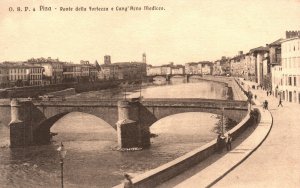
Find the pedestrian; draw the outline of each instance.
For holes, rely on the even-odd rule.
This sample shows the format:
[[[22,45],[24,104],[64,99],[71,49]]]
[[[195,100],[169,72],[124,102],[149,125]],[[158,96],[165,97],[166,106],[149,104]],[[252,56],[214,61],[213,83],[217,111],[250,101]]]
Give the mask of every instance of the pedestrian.
[[[278,107],[280,106],[283,107],[282,103],[282,99],[280,97]]]
[[[126,173],[124,175],[125,180],[124,181],[124,188],[132,188],[133,186],[132,179],[131,181],[131,176]]]
[[[268,109],[268,102],[269,101],[265,100],[265,109]]]
[[[257,95],[254,95],[255,101],[257,99]]]
[[[232,148],[231,144],[232,140],[231,134],[229,132],[226,138],[226,145],[227,151],[230,151]]]
[[[266,92],[268,97],[269,94],[269,91]]]
[[[222,153],[224,144],[224,139],[220,133],[217,138],[217,151],[220,153]]]

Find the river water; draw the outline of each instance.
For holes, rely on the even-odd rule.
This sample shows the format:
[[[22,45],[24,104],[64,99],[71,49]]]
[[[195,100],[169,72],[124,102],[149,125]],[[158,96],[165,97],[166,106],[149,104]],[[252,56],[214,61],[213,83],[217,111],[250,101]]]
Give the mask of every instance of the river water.
[[[52,144],[41,146],[34,146],[27,148],[10,149],[8,146],[9,142],[8,136],[9,131],[6,125],[0,125],[0,187],[60,187],[60,169],[59,158],[56,150],[62,140],[68,153],[67,154],[64,163],[64,181],[65,187],[111,187],[118,184],[122,181],[124,173],[128,173],[132,176],[140,174],[172,160],[210,141],[216,137],[215,129],[220,119],[215,115],[207,113],[185,113],[173,115],[162,119],[151,126],[150,132],[159,135],[151,139],[151,148],[133,152],[124,152],[116,151],[117,143],[117,139],[116,131],[109,125],[97,117],[87,114],[77,112],[73,112],[65,116],[59,120],[52,126],[51,132],[59,133],[53,139]],[[221,84],[191,79],[191,83],[183,83],[182,80],[174,78],[171,83],[167,84],[162,80],[155,81],[159,85],[145,86],[141,91],[143,98],[206,98],[221,99],[225,98],[224,91],[224,86]],[[123,97],[122,91],[127,87],[127,97],[134,97],[139,96],[140,91],[130,91],[130,86],[124,84],[123,88],[101,91],[97,91],[78,94],[69,98],[102,98]]]

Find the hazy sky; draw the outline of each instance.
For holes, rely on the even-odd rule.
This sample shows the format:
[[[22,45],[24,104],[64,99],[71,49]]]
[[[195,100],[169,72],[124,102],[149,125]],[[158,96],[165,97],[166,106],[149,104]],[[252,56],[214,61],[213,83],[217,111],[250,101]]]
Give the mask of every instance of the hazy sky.
[[[82,59],[103,63],[103,55],[111,55],[112,62],[129,61],[141,61],[143,52],[147,53],[147,62],[154,65],[164,64],[171,62],[178,64],[183,64],[190,61],[215,60],[223,56],[235,56],[240,49],[246,52],[252,48],[270,43],[285,36],[285,30],[300,30],[300,1],[294,0],[84,0],[0,0],[0,62],[7,60],[26,60],[32,57],[47,57],[58,58],[64,61],[70,61],[77,63]],[[132,6],[164,6],[165,11],[90,12],[61,12],[53,8],[83,6],[115,7]],[[16,12],[9,12],[9,7],[25,6],[37,8],[41,5],[52,6],[52,12]]]

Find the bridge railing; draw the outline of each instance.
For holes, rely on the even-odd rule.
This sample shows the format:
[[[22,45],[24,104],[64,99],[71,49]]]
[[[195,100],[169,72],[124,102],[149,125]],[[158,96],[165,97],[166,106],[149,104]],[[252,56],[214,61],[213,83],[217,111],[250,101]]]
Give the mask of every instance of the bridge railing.
[[[193,107],[212,108],[231,108],[238,109],[236,108],[244,109],[248,109],[248,105],[247,101],[242,101],[224,100],[204,99],[181,99],[177,98],[179,99],[146,99],[140,102],[145,106],[160,107],[166,106],[181,107]]]

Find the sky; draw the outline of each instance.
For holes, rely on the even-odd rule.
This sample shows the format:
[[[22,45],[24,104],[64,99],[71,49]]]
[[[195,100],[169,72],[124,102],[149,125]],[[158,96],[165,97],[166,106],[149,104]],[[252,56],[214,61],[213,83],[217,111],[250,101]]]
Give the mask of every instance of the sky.
[[[265,45],[285,36],[285,30],[300,30],[300,0],[175,0],[54,0],[0,0],[0,62],[7,61],[21,61],[33,58],[46,57],[58,58],[63,61],[78,63],[82,60],[103,63],[103,55],[110,55],[113,62],[142,61],[142,53],[147,53],[147,63],[154,65],[166,64],[170,62],[177,64],[183,64],[188,62],[209,60],[213,61],[219,59],[223,56],[233,57],[240,51],[248,52],[252,48]],[[93,6],[114,8],[125,6],[164,6],[164,11],[134,11],[82,12],[75,11],[63,12],[59,11],[60,7],[77,7],[85,7]],[[40,5],[51,6],[52,11],[26,11],[16,12],[18,6],[22,8],[26,7],[39,9]],[[8,11],[11,6],[15,11]]]

